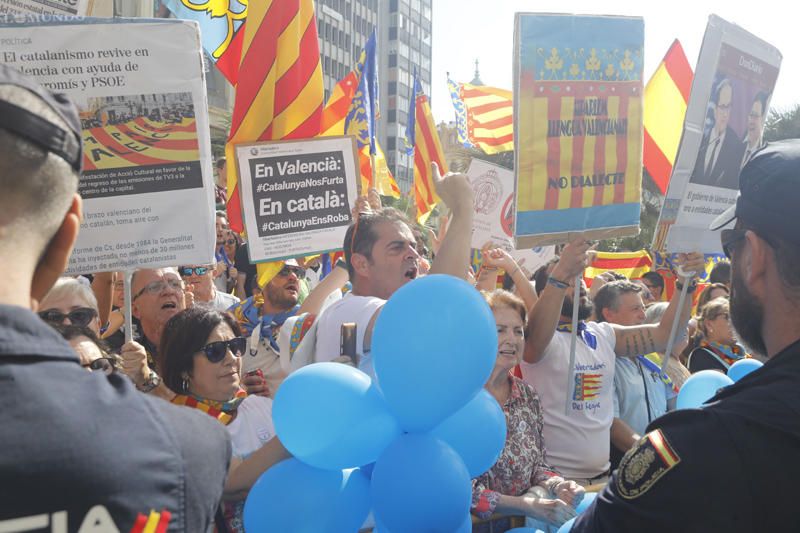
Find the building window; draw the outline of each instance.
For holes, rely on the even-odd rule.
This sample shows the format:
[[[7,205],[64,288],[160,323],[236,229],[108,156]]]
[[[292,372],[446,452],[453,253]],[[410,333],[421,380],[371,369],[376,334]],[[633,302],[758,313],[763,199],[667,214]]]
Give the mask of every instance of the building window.
[[[391,27],[389,30],[389,39],[392,40],[396,40],[398,36],[398,29],[395,27]]]
[[[390,109],[387,114],[387,118],[388,122],[394,122],[396,121],[397,111],[394,109]]]
[[[388,137],[387,140],[387,149],[392,151],[396,150],[397,144],[397,139],[394,137]]]
[[[396,67],[398,63],[397,62],[397,55],[395,54],[391,54],[389,57],[389,67]]]
[[[397,83],[395,82],[389,82],[388,87],[388,92],[391,96],[397,94]]]

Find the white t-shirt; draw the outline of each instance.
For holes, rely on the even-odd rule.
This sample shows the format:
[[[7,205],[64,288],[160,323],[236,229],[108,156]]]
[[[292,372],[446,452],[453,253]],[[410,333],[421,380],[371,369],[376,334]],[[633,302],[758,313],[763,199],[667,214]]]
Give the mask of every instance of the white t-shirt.
[[[228,310],[232,306],[240,301],[239,298],[231,294],[226,293],[219,290],[216,290],[215,298],[207,302],[195,301],[195,305],[223,312]]]
[[[356,350],[359,356],[359,368],[374,379],[374,372],[371,354],[363,354],[363,339],[370,321],[375,312],[385,304],[386,300],[375,297],[363,296],[357,296],[349,293],[340,300],[330,305],[321,315],[318,319],[318,326],[316,340],[315,359],[319,362],[330,361],[340,355],[341,324],[351,322],[357,324],[356,335]]]
[[[232,441],[232,455],[244,459],[257,450],[276,435],[272,417],[272,400],[266,397],[251,395],[244,399],[238,408],[236,417],[227,427]]]
[[[574,376],[570,385],[569,415],[566,414],[569,355],[571,334],[556,331],[540,362],[533,364],[522,363],[521,368],[524,380],[535,388],[541,400],[544,420],[544,438],[549,462],[567,478],[591,479],[604,473],[609,467],[610,429],[614,414],[613,395],[613,384],[615,368],[615,332],[609,324],[589,322],[586,329],[597,338],[597,349],[590,348],[579,335],[576,345]]]

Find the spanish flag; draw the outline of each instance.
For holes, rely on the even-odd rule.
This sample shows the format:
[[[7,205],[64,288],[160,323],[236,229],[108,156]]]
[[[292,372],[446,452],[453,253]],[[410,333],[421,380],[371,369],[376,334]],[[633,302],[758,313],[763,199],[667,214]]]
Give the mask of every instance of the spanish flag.
[[[323,105],[323,82],[314,5],[313,0],[265,0],[249,4],[242,49],[241,59],[230,132],[225,155],[230,162],[235,160],[234,144],[244,142],[312,138],[320,133]],[[244,230],[236,165],[228,165],[227,210],[231,228],[240,233]],[[259,279],[267,279],[277,263],[258,264]]]
[[[662,193],[666,194],[667,189],[677,151],[679,145],[693,77],[693,72],[680,43],[676,38],[670,47],[661,63],[645,87],[643,121],[644,127],[643,164]]]
[[[406,132],[406,139],[407,153],[414,156],[414,191],[417,219],[420,224],[424,224],[430,214],[440,200],[435,191],[431,166],[433,162],[437,163],[442,174],[447,172],[446,162],[427,98],[415,72]]]

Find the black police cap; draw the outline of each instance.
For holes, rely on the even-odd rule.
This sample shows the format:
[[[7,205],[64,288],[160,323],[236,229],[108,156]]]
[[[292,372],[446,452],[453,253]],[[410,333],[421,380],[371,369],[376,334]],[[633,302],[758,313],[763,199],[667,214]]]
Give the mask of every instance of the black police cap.
[[[69,131],[21,107],[0,99],[0,128],[11,132],[64,159],[76,172],[80,172],[82,167],[82,147],[81,126],[76,107],[66,95],[53,93],[30,78],[5,64],[0,64],[0,85],[14,85],[25,89],[34,94],[49,105],[64,121],[69,127]]]

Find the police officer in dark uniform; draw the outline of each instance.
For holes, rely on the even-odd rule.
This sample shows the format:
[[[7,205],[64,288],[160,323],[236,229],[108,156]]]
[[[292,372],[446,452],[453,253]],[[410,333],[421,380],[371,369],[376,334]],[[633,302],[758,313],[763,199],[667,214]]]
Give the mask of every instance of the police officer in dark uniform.
[[[0,260],[6,267],[0,279],[0,527],[0,531],[139,531],[210,532],[228,469],[231,449],[225,428],[207,415],[138,393],[128,378],[120,374],[90,373],[81,368],[78,357],[60,335],[31,311],[64,270],[79,230],[82,203],[77,191],[82,159],[80,122],[75,107],[64,97],[52,93],[6,65],[0,63],[0,188],[4,204],[0,210]]]
[[[722,390],[700,409],[686,409],[666,414],[652,423],[648,432],[624,458],[612,479],[590,508],[576,520],[572,532],[721,532],[800,531],[800,506],[797,501],[797,484],[800,479],[800,226],[796,221],[800,205],[800,139],[768,144],[749,161],[741,173],[740,194],[735,205],[717,219],[711,229],[720,229],[723,248],[732,262],[731,316],[738,335],[754,351],[770,358],[763,367]]]

